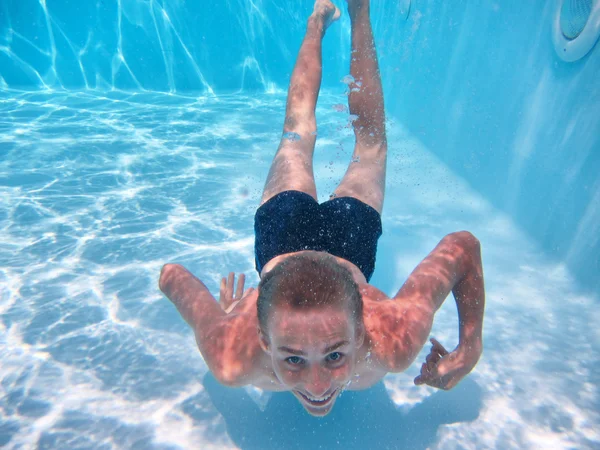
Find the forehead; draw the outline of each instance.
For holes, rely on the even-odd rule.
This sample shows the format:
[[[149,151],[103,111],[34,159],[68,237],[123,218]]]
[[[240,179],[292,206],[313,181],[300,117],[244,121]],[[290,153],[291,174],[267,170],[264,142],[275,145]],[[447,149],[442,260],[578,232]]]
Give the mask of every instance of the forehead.
[[[288,306],[279,306],[274,308],[270,319],[269,328],[272,336],[277,338],[281,341],[286,340],[296,342],[313,340],[310,338],[316,338],[321,341],[328,338],[345,337],[350,337],[353,329],[351,316],[345,307],[326,307],[312,308],[303,310],[293,309]]]

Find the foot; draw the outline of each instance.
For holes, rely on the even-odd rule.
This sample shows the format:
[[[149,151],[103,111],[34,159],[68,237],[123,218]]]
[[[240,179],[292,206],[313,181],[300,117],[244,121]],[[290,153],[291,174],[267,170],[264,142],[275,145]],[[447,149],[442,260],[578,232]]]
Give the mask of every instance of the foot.
[[[313,15],[322,19],[323,23],[324,29],[328,29],[329,25],[340,18],[341,14],[340,10],[329,0],[316,0],[314,6]]]

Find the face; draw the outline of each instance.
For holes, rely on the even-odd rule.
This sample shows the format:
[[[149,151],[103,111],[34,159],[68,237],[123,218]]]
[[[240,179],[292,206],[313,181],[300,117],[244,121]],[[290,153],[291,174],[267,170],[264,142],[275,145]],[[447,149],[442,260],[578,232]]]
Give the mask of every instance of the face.
[[[308,412],[315,416],[324,416],[330,412],[339,394],[351,379],[354,372],[358,350],[362,344],[364,334],[357,332],[353,317],[342,307],[329,307],[303,311],[292,310],[289,306],[279,306],[274,308],[269,321],[269,335],[260,337],[263,347],[271,356],[275,373],[280,381],[293,393]]]

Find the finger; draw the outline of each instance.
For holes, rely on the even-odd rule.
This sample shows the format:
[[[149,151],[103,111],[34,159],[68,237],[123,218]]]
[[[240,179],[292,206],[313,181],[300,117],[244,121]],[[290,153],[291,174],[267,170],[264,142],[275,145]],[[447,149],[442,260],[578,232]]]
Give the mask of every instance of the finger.
[[[420,376],[416,377],[414,381],[415,385],[425,385],[439,389],[443,389],[444,388],[441,383],[441,379],[437,377],[435,377],[419,375]]]
[[[427,356],[426,359],[429,363],[430,360],[437,361],[441,359],[442,357],[442,355],[436,351],[432,350]]]
[[[247,289],[246,290],[243,295],[243,297],[245,297],[250,294],[254,291],[254,287],[253,289],[252,287]]]
[[[228,276],[227,285],[227,290],[226,292],[228,301],[231,301],[233,298],[233,291],[235,279],[235,274],[234,272],[230,272]]]
[[[414,383],[417,385],[421,385],[426,383],[428,384],[430,377],[430,372],[427,366],[428,365],[424,363],[421,367],[421,373],[414,379]]]
[[[435,367],[436,363],[431,361],[431,359],[427,360],[426,359],[426,364],[429,371],[433,370]]]
[[[432,349],[438,352],[443,356],[447,355],[449,352],[443,347],[441,343],[434,338],[431,338],[430,340],[433,346]]]
[[[432,365],[436,365],[440,360],[442,358],[440,354],[436,352],[431,352],[426,358],[427,365],[431,368]]]
[[[448,352],[440,342],[436,339],[435,338],[431,338],[430,341],[432,345],[432,350],[434,350],[438,352],[443,355],[448,354]]]
[[[237,299],[241,299],[243,295],[244,286],[245,282],[245,273],[244,275],[243,273],[239,275],[236,292],[235,297]]]
[[[437,387],[436,382],[439,382],[441,376],[439,368],[439,361],[435,364],[426,364],[427,370],[425,377],[425,381],[429,386]]]
[[[227,280],[224,276],[221,280],[220,287],[220,292],[219,301],[223,304],[227,303],[226,302],[226,292]]]
[[[429,367],[426,363],[423,363],[421,369],[421,376],[423,380],[426,380],[430,378],[431,376],[431,371]]]

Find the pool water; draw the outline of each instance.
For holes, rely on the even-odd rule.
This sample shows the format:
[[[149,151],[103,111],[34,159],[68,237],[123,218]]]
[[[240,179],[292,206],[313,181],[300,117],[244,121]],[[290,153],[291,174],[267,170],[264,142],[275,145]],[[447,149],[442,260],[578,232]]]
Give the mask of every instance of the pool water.
[[[387,194],[383,215],[384,230],[371,283],[392,296],[418,262],[450,231],[470,229],[482,242],[487,298],[483,357],[472,374],[450,392],[412,385],[419,363],[365,391],[344,393],[326,419],[310,418],[290,394],[223,388],[211,377],[195,345],[193,334],[157,287],[159,270],[165,262],[180,262],[202,279],[216,296],[220,277],[231,270],[245,273],[251,286],[258,284],[253,257],[253,219],[268,169],[281,135],[286,94],[277,93],[192,96],[156,93],[81,91],[34,92],[0,91],[0,443],[10,448],[108,449],[113,448],[423,448],[597,448],[600,442],[600,400],[598,393],[600,358],[597,299],[581,290],[565,265],[547,257],[537,243],[436,157],[428,147],[393,118],[388,120],[389,149]],[[324,90],[317,109],[318,129],[315,168],[319,198],[325,201],[341,178],[352,154],[353,136],[343,86]],[[458,342],[456,307],[451,296],[436,316],[432,335],[450,349]],[[427,346],[416,361],[425,360]]]

